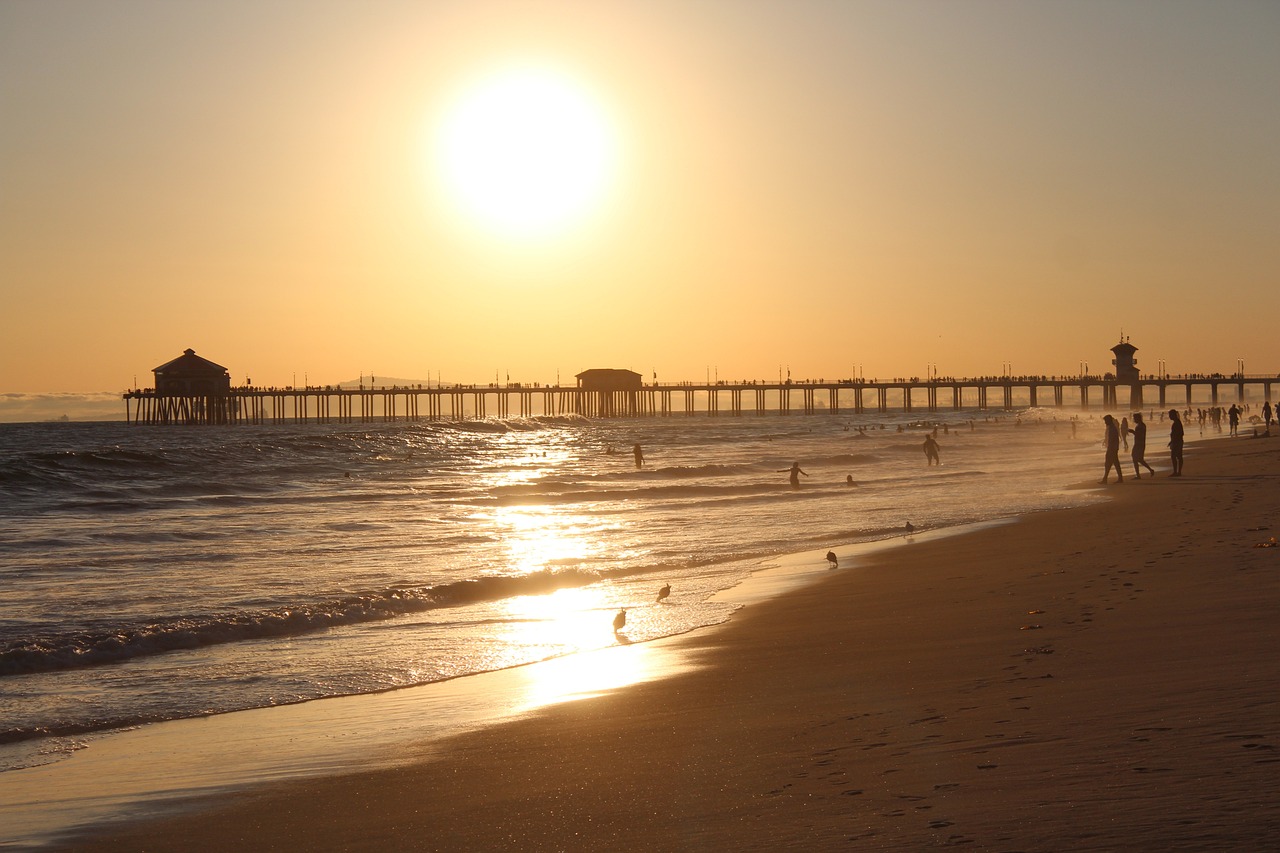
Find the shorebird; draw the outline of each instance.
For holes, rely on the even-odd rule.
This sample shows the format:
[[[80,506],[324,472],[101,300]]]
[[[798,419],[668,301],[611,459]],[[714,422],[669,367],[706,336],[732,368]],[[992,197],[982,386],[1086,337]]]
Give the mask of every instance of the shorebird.
[[[828,551],[826,555],[826,560],[830,563],[832,568],[838,567],[838,559],[836,554],[832,551]]]
[[[913,524],[908,521],[905,526],[905,534],[903,535],[910,536],[914,532],[915,528]]]
[[[621,608],[615,616],[613,622],[613,629],[615,633],[621,630],[626,624],[626,608]]]
[[[669,583],[667,583],[658,591],[656,601],[661,602],[670,596],[671,587]]]

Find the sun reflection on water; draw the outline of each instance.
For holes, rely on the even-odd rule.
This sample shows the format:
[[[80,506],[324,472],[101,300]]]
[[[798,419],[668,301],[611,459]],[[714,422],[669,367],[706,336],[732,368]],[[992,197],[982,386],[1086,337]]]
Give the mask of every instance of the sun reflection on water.
[[[524,573],[536,572],[552,567],[579,564],[599,556],[600,546],[591,534],[590,519],[584,516],[560,514],[549,508],[505,507],[495,510],[493,521],[507,555],[508,568]]]

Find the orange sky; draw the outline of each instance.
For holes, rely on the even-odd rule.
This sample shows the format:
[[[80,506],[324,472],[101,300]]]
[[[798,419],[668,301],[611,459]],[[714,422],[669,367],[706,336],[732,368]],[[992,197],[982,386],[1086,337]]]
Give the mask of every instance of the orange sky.
[[[1214,371],[1280,372],[1280,98],[1280,5],[1264,2],[591,2],[115,2],[0,2],[0,286],[7,331],[0,338],[0,392],[112,391],[150,382],[149,370],[190,348],[259,384],[332,383],[366,374],[459,381],[553,381],[592,366],[625,367],[667,379],[816,377],[944,374],[1076,373],[1084,360],[1101,373],[1122,330],[1133,339],[1143,369]],[[559,232],[519,241],[467,218],[431,167],[445,111],[479,78],[516,62],[553,68],[582,86],[617,139],[609,185],[585,219]]]

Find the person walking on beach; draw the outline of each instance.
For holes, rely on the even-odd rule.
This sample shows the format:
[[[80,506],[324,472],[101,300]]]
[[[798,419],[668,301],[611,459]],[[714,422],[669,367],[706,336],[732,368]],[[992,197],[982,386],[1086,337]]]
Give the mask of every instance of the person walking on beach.
[[[1169,411],[1171,426],[1169,446],[1173,470],[1170,476],[1181,476],[1183,465],[1184,428],[1179,413],[1175,408]]]
[[[1131,430],[1127,417],[1122,417],[1120,424],[1120,433],[1123,449],[1126,451],[1130,449],[1129,438]]]
[[[1145,467],[1153,477],[1155,472],[1145,460],[1146,425],[1140,412],[1134,414],[1132,454],[1131,455],[1136,479],[1140,479],[1140,466]]]
[[[1104,421],[1106,430],[1104,443],[1105,447],[1105,462],[1104,477],[1100,484],[1107,484],[1110,471],[1114,467],[1117,474],[1117,483],[1123,483],[1122,471],[1118,456],[1120,444],[1118,425],[1113,416],[1109,414],[1104,416]]]
[[[779,473],[789,472],[790,485],[794,488],[799,488],[800,483],[799,479],[799,475],[810,476],[801,469],[798,461],[793,463],[790,469],[779,469]]]
[[[927,466],[940,465],[939,450],[939,446],[933,435],[927,435],[923,443],[923,449],[927,462]]]
[[[637,469],[642,468],[644,463],[644,458],[642,448],[640,444],[636,443],[633,448],[633,453],[635,461],[635,465]]]

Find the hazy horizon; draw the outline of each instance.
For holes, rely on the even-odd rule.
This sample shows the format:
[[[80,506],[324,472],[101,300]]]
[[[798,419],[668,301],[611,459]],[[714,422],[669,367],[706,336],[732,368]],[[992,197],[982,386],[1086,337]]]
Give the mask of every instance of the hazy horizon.
[[[1280,331],[1269,328],[1280,265],[1280,101],[1280,5],[1257,2],[730,2],[249,2],[67,1],[0,3],[0,256],[8,327],[0,343],[0,393],[42,396],[151,385],[151,369],[190,348],[258,385],[332,384],[360,373],[466,382],[549,382],[590,367],[625,367],[663,381],[842,376],[1069,374],[1109,370],[1110,345],[1130,336],[1143,371],[1280,373]]]

